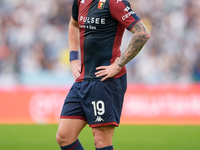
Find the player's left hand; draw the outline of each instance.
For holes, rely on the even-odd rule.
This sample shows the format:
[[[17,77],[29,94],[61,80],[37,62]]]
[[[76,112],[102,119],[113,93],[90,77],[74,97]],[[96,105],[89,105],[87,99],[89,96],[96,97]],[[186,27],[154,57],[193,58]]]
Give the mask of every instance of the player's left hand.
[[[116,61],[117,61],[118,58],[116,58],[115,62],[112,64],[108,66],[101,66],[96,68],[96,70],[101,70],[99,71],[98,71],[95,73],[96,77],[104,77],[100,80],[103,81],[104,81],[109,78],[113,77],[117,74],[118,74],[122,67],[119,66]]]

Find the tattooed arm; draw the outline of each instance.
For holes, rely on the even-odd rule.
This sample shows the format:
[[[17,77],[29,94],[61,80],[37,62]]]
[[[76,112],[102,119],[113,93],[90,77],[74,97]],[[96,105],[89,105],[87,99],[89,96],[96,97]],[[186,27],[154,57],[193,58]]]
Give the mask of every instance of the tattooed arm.
[[[122,56],[117,59],[117,64],[121,67],[122,67],[135,57],[140,51],[145,44],[148,40],[150,37],[150,35],[147,30],[145,26],[142,21],[141,21],[137,23],[131,28],[131,32],[133,33],[133,36],[126,51],[122,54]]]
[[[104,78],[100,81],[104,81],[107,79],[116,75],[121,69],[124,65],[125,65],[137,55],[148,40],[150,37],[150,35],[147,30],[145,26],[142,21],[140,21],[134,25],[131,29],[131,31],[133,34],[133,36],[126,51],[119,57],[116,59],[114,63],[109,66],[101,66],[96,68],[96,70],[100,70],[94,74],[98,77],[102,77]]]

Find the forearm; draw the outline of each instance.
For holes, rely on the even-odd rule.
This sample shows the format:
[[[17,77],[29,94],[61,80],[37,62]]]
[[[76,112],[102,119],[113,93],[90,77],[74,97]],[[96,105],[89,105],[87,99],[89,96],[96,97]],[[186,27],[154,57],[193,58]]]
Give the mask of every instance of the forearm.
[[[69,24],[69,29],[68,34],[69,32],[69,39],[70,55],[70,60],[71,70],[74,77],[76,79],[80,76],[81,70],[81,64],[79,60],[78,59],[78,54],[80,42],[80,40],[79,35],[80,37],[78,23],[79,22],[75,21],[72,17]]]
[[[69,32],[68,36],[69,34],[69,42],[70,54],[70,58],[69,58],[72,69],[72,72],[76,72],[74,70],[78,69],[77,68],[77,64],[80,64],[78,63],[80,62],[75,62],[75,60],[77,61],[78,59],[78,54],[80,42],[80,37],[79,39],[80,34],[79,33],[79,28],[77,20],[76,22],[72,17],[69,24],[69,29],[68,34]],[[76,79],[78,75],[75,75],[73,74]],[[76,65],[73,65],[74,66],[76,67],[72,67],[72,63]]]
[[[68,36],[69,34],[69,45],[70,51],[77,51],[79,50],[80,40],[79,35],[80,37],[78,24],[72,17],[69,24]]]
[[[131,30],[131,31],[133,34],[133,36],[126,51],[118,58],[120,59],[117,59],[117,64],[121,67],[123,67],[125,65],[137,55],[141,50],[150,37],[150,36],[146,28],[142,22],[138,22]]]

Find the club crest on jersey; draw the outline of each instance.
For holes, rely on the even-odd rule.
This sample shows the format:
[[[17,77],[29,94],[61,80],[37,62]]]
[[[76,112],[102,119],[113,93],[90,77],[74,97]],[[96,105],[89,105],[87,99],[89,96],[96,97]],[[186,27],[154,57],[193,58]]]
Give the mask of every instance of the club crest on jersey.
[[[99,0],[98,7],[98,9],[103,9],[105,5],[106,0]]]

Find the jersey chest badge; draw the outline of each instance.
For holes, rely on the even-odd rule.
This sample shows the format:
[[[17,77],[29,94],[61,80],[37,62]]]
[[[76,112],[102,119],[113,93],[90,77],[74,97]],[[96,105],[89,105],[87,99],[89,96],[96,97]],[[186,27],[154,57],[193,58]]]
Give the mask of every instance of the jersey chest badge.
[[[98,9],[104,9],[105,4],[106,0],[99,0],[98,7]]]

